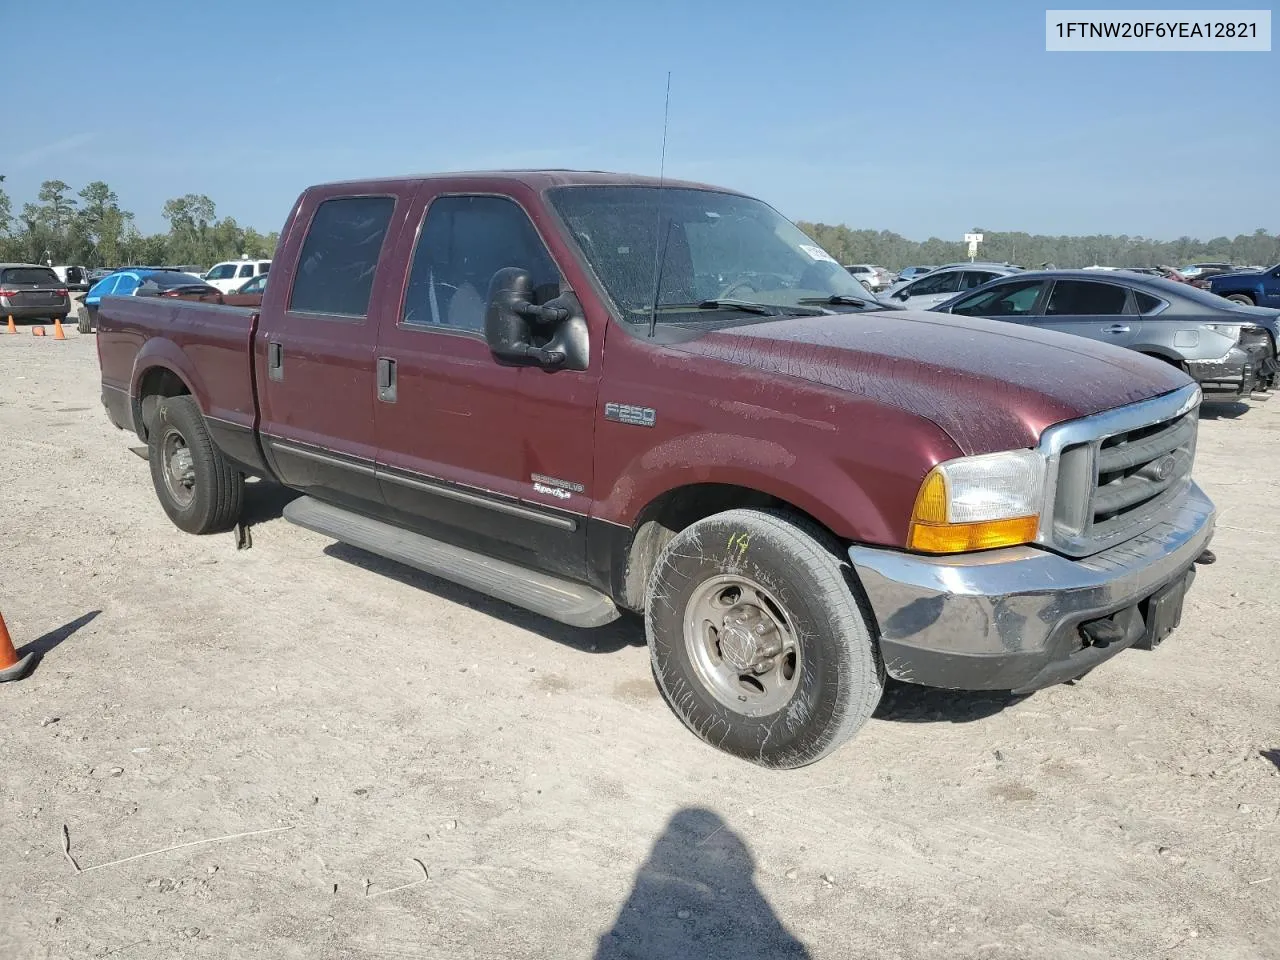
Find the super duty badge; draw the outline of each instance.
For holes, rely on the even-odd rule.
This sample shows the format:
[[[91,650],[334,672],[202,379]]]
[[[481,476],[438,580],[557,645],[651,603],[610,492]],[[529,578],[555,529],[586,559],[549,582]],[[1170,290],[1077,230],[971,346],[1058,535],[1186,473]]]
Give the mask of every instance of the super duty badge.
[[[656,410],[652,408],[611,402],[605,404],[605,419],[621,423],[647,427],[653,427],[656,422]]]

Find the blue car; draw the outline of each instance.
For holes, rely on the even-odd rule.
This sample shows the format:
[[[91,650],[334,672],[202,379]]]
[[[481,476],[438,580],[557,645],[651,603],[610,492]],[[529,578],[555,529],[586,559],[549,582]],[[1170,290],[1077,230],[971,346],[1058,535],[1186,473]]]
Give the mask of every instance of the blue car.
[[[95,329],[98,310],[103,296],[156,296],[219,302],[222,296],[218,290],[193,275],[166,268],[142,267],[127,267],[116,271],[101,279],[90,288],[83,300],[85,310],[80,313],[78,329],[82,333],[90,333]]]

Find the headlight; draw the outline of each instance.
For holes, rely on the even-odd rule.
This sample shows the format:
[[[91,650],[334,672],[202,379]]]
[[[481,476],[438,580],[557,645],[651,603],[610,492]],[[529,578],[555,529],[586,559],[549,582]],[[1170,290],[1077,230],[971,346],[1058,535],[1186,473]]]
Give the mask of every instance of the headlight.
[[[1228,324],[1208,323],[1203,325],[1208,329],[1230,339],[1235,342],[1239,342],[1242,326],[1238,324]]]
[[[930,553],[955,553],[1028,543],[1035,540],[1039,529],[1045,477],[1045,460],[1041,454],[1029,449],[961,458],[939,464],[927,475],[916,498],[908,535],[908,549]]]

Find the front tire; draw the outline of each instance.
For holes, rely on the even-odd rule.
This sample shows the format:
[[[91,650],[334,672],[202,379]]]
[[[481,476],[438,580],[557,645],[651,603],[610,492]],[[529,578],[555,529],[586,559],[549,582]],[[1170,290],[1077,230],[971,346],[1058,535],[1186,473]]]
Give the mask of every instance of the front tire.
[[[244,484],[242,475],[232,467],[214,444],[196,402],[189,396],[162,398],[148,427],[149,462],[154,486],[162,507],[176,526],[189,533],[204,534],[228,530],[238,522],[242,509]]]
[[[1233,294],[1225,298],[1228,300],[1243,305],[1254,306],[1255,303],[1252,297],[1246,294]]]
[[[713,746],[766,767],[796,768],[818,761],[852,737],[871,715],[882,695],[885,671],[838,546],[819,529],[799,519],[760,510],[732,510],[698,521],[675,536],[659,556],[646,594],[646,628],[654,674],[669,705],[691,731]]]

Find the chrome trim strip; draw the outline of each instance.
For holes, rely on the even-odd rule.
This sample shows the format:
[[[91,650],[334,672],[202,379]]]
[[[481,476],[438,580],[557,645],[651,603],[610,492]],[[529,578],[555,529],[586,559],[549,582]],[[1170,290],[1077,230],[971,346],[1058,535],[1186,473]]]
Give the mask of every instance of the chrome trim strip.
[[[361,460],[330,454],[308,446],[304,446],[290,441],[283,441],[271,436],[263,434],[263,438],[270,444],[273,450],[295,455],[313,461],[351,470],[364,476],[376,476],[376,471],[372,461]]]
[[[439,483],[391,472],[384,467],[378,467],[376,477],[413,489],[446,498],[570,531],[576,530],[578,525],[575,519],[548,513],[516,503],[462,490]]]

